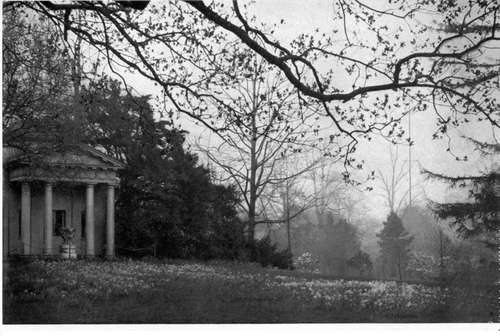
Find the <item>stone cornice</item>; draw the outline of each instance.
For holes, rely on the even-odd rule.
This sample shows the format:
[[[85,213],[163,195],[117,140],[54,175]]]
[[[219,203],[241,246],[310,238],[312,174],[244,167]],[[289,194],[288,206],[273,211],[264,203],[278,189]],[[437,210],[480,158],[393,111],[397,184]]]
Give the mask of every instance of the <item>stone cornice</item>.
[[[26,167],[20,167],[9,171],[8,180],[12,182],[19,181],[33,181],[37,180],[54,183],[61,182],[67,182],[87,184],[98,184],[102,183],[107,184],[118,185],[120,181],[115,171],[98,169],[94,170],[83,169],[79,167],[69,169],[65,168],[61,169],[55,169],[49,170],[40,168]]]

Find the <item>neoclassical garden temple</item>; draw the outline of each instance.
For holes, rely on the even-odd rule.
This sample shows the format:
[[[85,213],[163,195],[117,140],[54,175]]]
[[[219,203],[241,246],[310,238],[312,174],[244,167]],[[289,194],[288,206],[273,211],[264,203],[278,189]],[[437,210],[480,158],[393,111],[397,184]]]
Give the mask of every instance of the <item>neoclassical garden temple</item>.
[[[52,153],[37,160],[25,160],[20,151],[10,148],[3,148],[3,256],[20,255],[58,256],[62,242],[62,231],[66,228],[74,228],[74,242],[78,256],[91,257],[99,255],[113,257],[115,246],[114,241],[115,223],[114,219],[115,189],[119,182],[117,171],[124,167],[120,162],[91,147],[82,145],[69,152],[61,153]]]

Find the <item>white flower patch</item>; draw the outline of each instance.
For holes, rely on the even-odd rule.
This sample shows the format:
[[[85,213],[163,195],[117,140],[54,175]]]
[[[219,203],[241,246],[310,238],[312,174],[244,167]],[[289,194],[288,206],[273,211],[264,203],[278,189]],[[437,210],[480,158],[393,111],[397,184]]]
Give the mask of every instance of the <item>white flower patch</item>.
[[[213,280],[221,282],[222,286],[230,283],[239,286],[252,286],[275,293],[290,294],[305,302],[311,301],[331,309],[345,309],[392,315],[402,313],[418,313],[436,305],[444,305],[449,294],[448,290],[430,286],[400,283],[393,281],[361,281],[349,280],[307,279],[290,273],[286,275],[277,275],[262,269],[241,270],[241,267],[231,269],[231,264],[209,265],[197,263],[176,264],[156,263],[129,260],[121,262],[61,261],[48,261],[38,260],[33,263],[42,270],[37,281],[42,287],[47,286],[42,294],[51,297],[76,297],[80,294],[90,298],[98,298],[136,293],[146,290],[153,290],[177,279],[188,280]],[[40,292],[31,292],[23,294],[30,297],[42,295]]]

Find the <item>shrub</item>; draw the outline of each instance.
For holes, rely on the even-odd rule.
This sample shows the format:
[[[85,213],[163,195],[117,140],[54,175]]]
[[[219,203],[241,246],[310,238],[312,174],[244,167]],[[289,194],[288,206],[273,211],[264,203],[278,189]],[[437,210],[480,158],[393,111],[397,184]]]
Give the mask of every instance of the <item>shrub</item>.
[[[272,243],[270,237],[266,237],[262,239],[255,241],[255,260],[251,260],[259,263],[263,266],[272,266],[277,267],[283,269],[293,269],[293,259],[291,254],[287,250],[283,250],[279,251],[276,245]]]
[[[371,275],[373,270],[373,265],[369,255],[366,252],[359,250],[358,253],[348,260],[348,261],[347,265],[352,268],[358,271],[358,275],[363,276]]]

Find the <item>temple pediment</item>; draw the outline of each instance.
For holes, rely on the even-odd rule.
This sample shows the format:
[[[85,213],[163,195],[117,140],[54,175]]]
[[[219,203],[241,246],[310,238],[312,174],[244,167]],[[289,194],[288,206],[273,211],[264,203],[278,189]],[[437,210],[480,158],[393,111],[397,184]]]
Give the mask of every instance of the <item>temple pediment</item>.
[[[83,167],[81,168],[90,167],[95,168],[116,170],[117,169],[123,168],[123,164],[99,151],[87,146],[83,147],[83,146],[76,151],[67,153],[57,153],[47,157],[46,161],[49,165],[75,167]]]

